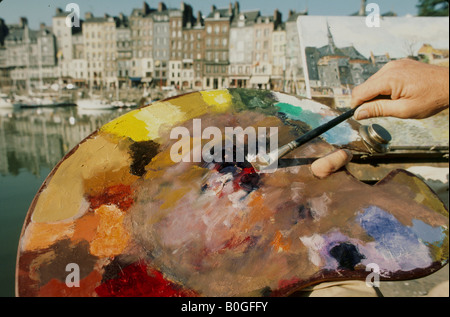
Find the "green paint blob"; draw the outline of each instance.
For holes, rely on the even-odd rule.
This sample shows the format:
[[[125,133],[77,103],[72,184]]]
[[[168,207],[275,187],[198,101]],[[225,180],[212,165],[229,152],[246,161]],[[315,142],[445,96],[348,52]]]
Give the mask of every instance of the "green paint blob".
[[[284,103],[277,103],[275,106],[279,108],[279,112],[285,113],[290,119],[298,120],[303,122],[309,125],[313,129],[321,125],[323,117],[319,114],[309,110],[305,110],[300,107],[294,106],[290,104]]]

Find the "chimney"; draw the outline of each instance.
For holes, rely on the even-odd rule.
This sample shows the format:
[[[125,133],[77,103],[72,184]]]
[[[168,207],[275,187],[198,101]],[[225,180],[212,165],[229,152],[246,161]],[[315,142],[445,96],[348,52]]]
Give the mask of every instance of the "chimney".
[[[144,15],[148,14],[150,10],[150,9],[149,5],[144,1],[143,4],[142,11]]]
[[[288,19],[290,19],[294,13],[292,10],[289,10],[288,15]]]
[[[180,11],[184,11],[185,9],[185,3],[183,2],[181,2],[180,7]]]
[[[162,2],[159,2],[158,5],[158,12],[161,12],[167,9],[166,5]]]
[[[361,0],[361,4],[360,9],[358,15],[361,16],[365,16],[366,14],[366,0]]]
[[[240,12],[240,8],[239,3],[237,0],[234,5],[234,15],[237,16],[238,16]]]
[[[202,21],[202,15],[201,11],[198,11],[197,16],[196,25],[201,25]]]
[[[231,2],[230,1],[229,6],[228,12],[230,16],[233,14],[233,7]]]
[[[211,7],[211,11],[213,14],[216,9],[216,6],[214,5],[212,5]]]
[[[40,30],[44,30],[46,28],[46,24],[42,22],[40,24]]]
[[[21,17],[20,20],[19,24],[21,28],[23,28],[27,26],[28,26],[28,21],[26,17]]]
[[[63,13],[63,12],[61,8],[56,8],[56,15]]]
[[[273,17],[275,26],[279,24],[280,22],[281,24],[282,16],[278,9],[275,9],[274,11],[274,15]]]
[[[91,12],[86,12],[85,14],[85,18],[86,20],[91,19],[94,17],[93,13]]]

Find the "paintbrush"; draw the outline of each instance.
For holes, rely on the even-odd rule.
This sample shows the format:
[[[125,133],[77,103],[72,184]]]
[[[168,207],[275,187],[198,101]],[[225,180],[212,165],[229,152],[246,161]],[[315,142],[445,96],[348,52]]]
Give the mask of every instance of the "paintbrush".
[[[269,166],[293,150],[317,137],[346,120],[354,115],[355,111],[362,105],[359,105],[354,108],[340,115],[326,123],[308,132],[296,139],[267,154],[258,154],[253,160],[249,161],[255,170],[260,171],[261,169]],[[374,150],[381,153],[389,150],[387,145],[391,139],[390,133],[382,127],[376,124],[369,126],[361,126],[360,132],[364,142],[371,151]],[[365,102],[365,103],[382,99],[391,99],[390,95],[379,95],[374,98]]]
[[[326,123],[308,132],[296,139],[290,142],[267,154],[259,154],[250,162],[255,170],[260,170],[265,167],[269,166],[293,150],[308,142],[324,133],[334,127],[353,116],[356,110],[360,106],[358,106],[340,115]]]

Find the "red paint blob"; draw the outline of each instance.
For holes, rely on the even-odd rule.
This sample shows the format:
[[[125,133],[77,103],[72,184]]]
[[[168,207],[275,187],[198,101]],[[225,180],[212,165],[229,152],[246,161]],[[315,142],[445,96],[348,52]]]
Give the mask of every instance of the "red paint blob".
[[[162,273],[156,270],[149,268],[143,262],[138,262],[127,266],[120,272],[117,278],[108,280],[95,289],[97,294],[102,297],[193,297],[199,295],[194,291],[185,289],[181,286],[177,284],[167,280],[163,277]]]
[[[130,208],[134,201],[132,195],[131,186],[127,185],[119,184],[117,185],[111,186],[105,189],[105,190],[102,194],[95,196],[90,196],[88,199],[90,203],[92,210],[94,210],[105,204],[114,204],[118,206],[122,211],[126,211]]]

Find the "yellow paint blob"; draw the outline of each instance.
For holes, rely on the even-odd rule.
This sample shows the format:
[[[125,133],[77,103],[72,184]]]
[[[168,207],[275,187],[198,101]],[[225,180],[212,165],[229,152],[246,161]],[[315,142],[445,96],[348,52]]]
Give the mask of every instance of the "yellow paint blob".
[[[26,229],[23,237],[21,246],[23,251],[30,251],[48,248],[49,246],[53,244],[59,240],[64,239],[71,238],[74,232],[74,225],[72,222],[66,223],[55,223],[51,224],[43,223],[35,223],[31,222]]]
[[[207,104],[214,106],[214,110],[218,112],[224,112],[228,110],[232,103],[232,97],[228,91],[229,90],[214,90],[210,91],[202,91],[201,93],[204,100]]]
[[[116,143],[112,142],[107,136],[98,135],[93,138],[81,143],[74,153],[67,158],[61,163],[48,183],[46,188],[41,192],[38,198],[31,218],[33,222],[47,223],[73,219],[83,215],[88,210],[89,204],[84,198],[85,192],[85,180],[97,177],[102,173],[108,173],[111,171],[118,171],[125,166],[129,166],[131,162],[129,155],[125,150],[121,150]]]
[[[95,214],[100,217],[100,219],[96,234],[90,245],[90,253],[99,257],[110,257],[121,254],[128,244],[130,236],[126,229],[124,228],[123,223],[125,213],[114,205],[103,205],[95,210]]]
[[[148,136],[147,124],[143,121],[138,119],[135,115],[142,111],[142,109],[138,109],[130,112],[104,125],[99,131],[110,133],[119,137],[124,137],[128,136],[135,141],[144,141],[149,139]]]
[[[232,98],[227,90],[216,90],[212,91],[204,91],[197,93],[188,94],[168,101],[157,102],[146,107],[132,111],[112,121],[101,128],[101,131],[112,134],[118,137],[126,138],[128,137],[137,142],[158,139],[168,129],[175,125],[200,116],[208,112],[209,109],[216,112],[224,112],[228,110],[232,102]]]
[[[110,133],[116,136],[126,138],[128,137],[137,142],[157,139],[160,135],[160,129],[165,126],[170,127],[175,123],[184,121],[185,115],[178,107],[168,102],[157,102],[144,108],[132,111],[112,121],[101,128],[101,131]]]

